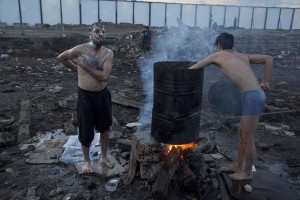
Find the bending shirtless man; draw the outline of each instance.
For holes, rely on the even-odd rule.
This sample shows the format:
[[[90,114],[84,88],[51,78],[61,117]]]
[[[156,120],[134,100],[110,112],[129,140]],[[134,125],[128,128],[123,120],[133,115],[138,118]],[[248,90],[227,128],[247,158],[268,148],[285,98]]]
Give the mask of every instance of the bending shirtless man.
[[[112,71],[113,59],[113,52],[109,49],[103,46],[102,47],[105,37],[104,29],[99,22],[93,23],[89,29],[90,35],[89,35],[91,42],[78,45],[70,49],[65,51],[58,56],[58,59],[64,66],[77,72],[78,78],[78,97],[77,114],[79,130],[79,134],[78,138],[81,144],[84,160],[83,171],[90,174],[92,171],[89,155],[90,146],[94,138],[94,131],[95,129],[101,133],[100,139],[101,149],[101,161],[109,167],[113,169],[114,165],[107,157],[107,151],[109,139],[109,131],[112,124],[111,94],[107,87],[107,82]],[[79,59],[77,65],[71,60],[75,58]]]
[[[237,156],[233,163],[230,164],[221,168],[220,171],[225,171],[234,172],[229,176],[233,179],[238,180],[252,179],[252,166],[254,162],[256,152],[255,149],[254,138],[258,124],[260,115],[263,113],[266,101],[265,91],[269,90],[269,84],[268,82],[270,78],[273,61],[273,57],[266,55],[252,55],[236,52],[232,50],[234,43],[234,38],[232,34],[226,33],[222,33],[216,38],[215,45],[217,51],[190,67],[190,69],[196,69],[205,67],[211,64],[215,64],[222,72],[240,91],[242,105],[242,114],[240,126],[240,141]],[[264,71],[261,83],[259,83],[250,64],[264,64]],[[244,161],[245,161],[245,165],[243,166]]]

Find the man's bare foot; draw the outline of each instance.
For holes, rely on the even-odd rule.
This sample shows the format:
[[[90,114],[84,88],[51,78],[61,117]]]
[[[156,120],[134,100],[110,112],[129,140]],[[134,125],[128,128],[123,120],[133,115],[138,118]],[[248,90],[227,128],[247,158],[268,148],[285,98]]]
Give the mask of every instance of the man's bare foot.
[[[252,173],[253,172],[248,173],[243,170],[240,171],[229,175],[230,177],[231,178],[235,180],[251,180],[253,176]]]
[[[116,163],[111,162],[109,159],[105,158],[106,159],[102,158],[101,158],[100,162],[104,164],[109,168],[114,168],[115,164]]]
[[[85,160],[82,167],[83,173],[92,173],[93,171],[91,167],[91,166],[90,162],[86,161]]]
[[[234,162],[230,164],[225,166],[221,167],[219,171],[222,172],[239,172],[241,170]]]

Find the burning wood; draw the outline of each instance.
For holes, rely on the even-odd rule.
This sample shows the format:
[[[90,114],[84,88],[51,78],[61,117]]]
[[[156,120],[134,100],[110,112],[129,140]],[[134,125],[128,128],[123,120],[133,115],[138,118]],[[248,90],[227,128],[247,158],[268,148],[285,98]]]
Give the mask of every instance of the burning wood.
[[[195,143],[188,143],[190,144],[175,145],[167,145],[165,148],[165,153],[168,154],[175,146],[175,148],[179,148],[179,149],[183,150],[191,148],[194,148],[198,145]]]
[[[185,187],[191,188],[195,188],[196,184],[196,177],[195,175],[187,164],[186,162],[182,161],[179,165],[176,172],[179,176]]]
[[[165,196],[167,195],[169,183],[173,176],[174,172],[177,172],[178,175],[180,180],[179,181],[183,182],[184,186],[188,187],[189,186],[196,185],[196,177],[195,175],[189,167],[184,158],[185,157],[184,152],[185,149],[189,149],[194,148],[198,145],[194,143],[188,143],[190,144],[176,145],[167,145],[164,152],[166,155],[165,160],[158,174],[155,182],[152,189],[152,194],[154,197]]]
[[[208,173],[208,165],[206,161],[204,152],[210,151],[214,146],[210,140],[204,135],[194,142],[180,145],[176,145],[168,144],[169,145],[162,144],[153,138],[149,132],[144,131],[133,134],[131,146],[131,155],[129,165],[129,171],[122,178],[125,185],[129,185],[132,181],[136,173],[137,166],[139,166],[141,179],[151,182],[155,181],[152,186],[152,196],[155,198],[163,198],[167,197],[169,188],[175,184],[178,187],[188,191],[198,193],[199,183],[205,190],[207,183],[214,179],[211,174]],[[172,180],[172,184],[170,184]]]
[[[152,188],[152,193],[153,197],[160,198],[163,196],[165,197],[167,195],[169,183],[170,183],[171,179],[172,178],[175,171],[177,169],[181,159],[181,150],[177,148],[172,148],[167,157],[161,168],[155,181]]]

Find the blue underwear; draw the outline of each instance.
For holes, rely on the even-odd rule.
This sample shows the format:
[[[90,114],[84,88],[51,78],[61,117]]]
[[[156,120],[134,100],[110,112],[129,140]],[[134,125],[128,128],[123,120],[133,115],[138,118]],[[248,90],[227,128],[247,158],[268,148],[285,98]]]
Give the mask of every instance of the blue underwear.
[[[266,101],[266,96],[263,90],[259,89],[255,89],[251,90],[248,90],[240,92],[241,96],[241,109],[242,115],[260,115],[264,112]]]

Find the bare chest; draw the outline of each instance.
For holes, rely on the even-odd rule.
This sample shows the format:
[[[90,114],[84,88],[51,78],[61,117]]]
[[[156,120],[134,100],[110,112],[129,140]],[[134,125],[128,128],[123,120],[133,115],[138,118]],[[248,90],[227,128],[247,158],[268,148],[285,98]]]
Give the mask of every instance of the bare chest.
[[[100,55],[95,55],[89,54],[91,55],[86,55],[85,57],[86,61],[89,66],[90,67],[101,71],[102,69],[103,71],[103,65],[105,61],[105,57]]]

